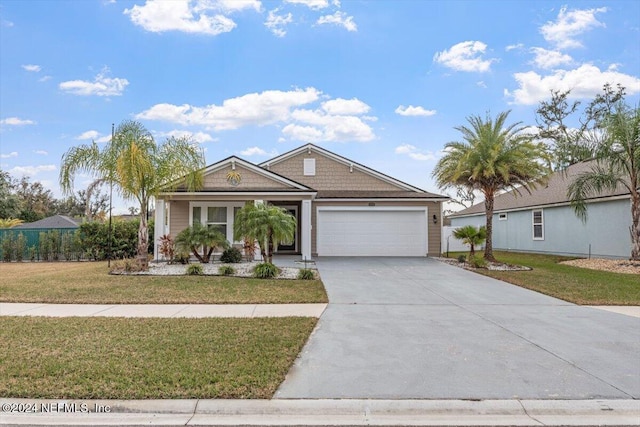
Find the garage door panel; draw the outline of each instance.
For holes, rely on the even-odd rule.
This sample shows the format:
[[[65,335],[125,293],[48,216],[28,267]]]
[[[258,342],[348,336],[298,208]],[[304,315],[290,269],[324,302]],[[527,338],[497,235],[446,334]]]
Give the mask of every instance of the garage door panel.
[[[424,210],[318,210],[318,252],[320,256],[425,256],[427,251],[426,238],[426,215]]]

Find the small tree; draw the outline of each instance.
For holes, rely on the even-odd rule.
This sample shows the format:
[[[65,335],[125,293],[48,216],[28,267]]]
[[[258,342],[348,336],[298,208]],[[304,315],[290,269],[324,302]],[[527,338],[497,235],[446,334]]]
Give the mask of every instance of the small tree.
[[[175,242],[178,250],[186,252],[191,251],[198,260],[202,263],[209,263],[213,252],[217,248],[221,248],[225,249],[230,246],[224,235],[215,227],[210,227],[203,225],[199,222],[195,222],[192,226],[181,231],[176,237]],[[199,252],[202,248],[202,253]]]
[[[160,243],[159,251],[165,258],[169,263],[173,262],[175,255],[175,243],[173,239],[169,234],[165,234],[158,239]]]
[[[486,240],[486,226],[481,226],[478,228],[472,225],[468,225],[463,227],[458,228],[453,231],[453,236],[457,239],[461,240],[463,244],[470,245],[469,259],[475,255],[475,246],[480,245]]]
[[[234,226],[234,239],[239,240],[257,241],[260,247],[263,260],[271,264],[274,247],[281,243],[290,243],[294,240],[296,226],[297,226],[296,220],[286,209],[263,203],[254,204],[248,202],[243,208],[239,210],[236,216]]]

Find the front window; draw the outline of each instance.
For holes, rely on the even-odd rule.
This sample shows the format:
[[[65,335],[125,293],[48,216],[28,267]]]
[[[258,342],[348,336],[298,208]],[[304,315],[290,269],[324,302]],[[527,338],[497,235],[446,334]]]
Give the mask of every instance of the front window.
[[[226,236],[227,234],[227,207],[208,207],[207,212],[207,226],[211,228],[211,227],[215,227],[222,233]]]
[[[542,210],[532,210],[533,232],[533,240],[544,240],[544,219]]]

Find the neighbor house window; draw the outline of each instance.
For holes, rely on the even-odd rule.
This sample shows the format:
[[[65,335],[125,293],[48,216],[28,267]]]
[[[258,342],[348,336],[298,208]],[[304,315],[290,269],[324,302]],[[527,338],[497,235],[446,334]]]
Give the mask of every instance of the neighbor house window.
[[[498,215],[498,219],[502,221],[503,220],[507,220],[507,213],[501,213]]]
[[[304,159],[304,165],[303,163],[304,168],[303,173],[306,176],[315,176],[316,174],[316,167],[315,160],[314,158],[310,158],[308,159]]]
[[[542,210],[534,210],[532,212],[533,234],[533,240],[544,240],[544,219]]]

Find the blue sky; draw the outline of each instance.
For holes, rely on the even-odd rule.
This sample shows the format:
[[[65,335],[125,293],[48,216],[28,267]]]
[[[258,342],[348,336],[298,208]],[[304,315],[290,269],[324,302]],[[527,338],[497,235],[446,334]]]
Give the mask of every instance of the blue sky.
[[[129,118],[141,121],[161,141],[170,135],[192,135],[205,151],[208,164],[234,154],[256,163],[311,142],[426,190],[439,192],[430,175],[445,143],[459,138],[453,127],[464,124],[467,116],[511,110],[510,121],[535,126],[535,110],[540,101],[548,98],[550,89],[571,89],[576,99],[589,100],[608,82],[625,85],[630,103],[637,104],[640,92],[640,2],[632,1],[393,1],[320,0],[62,1],[0,0],[0,167],[17,178],[26,174],[61,196],[57,183],[61,155],[73,145],[107,141],[112,124]],[[78,176],[75,189],[84,189],[91,177]],[[117,202],[119,211],[134,203]]]

